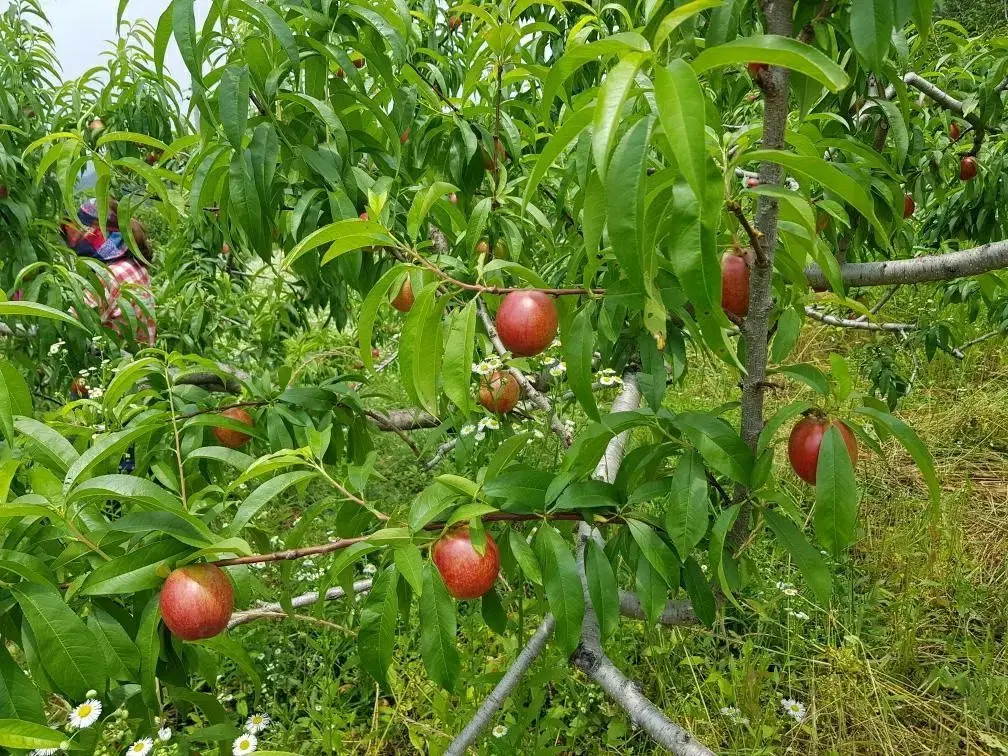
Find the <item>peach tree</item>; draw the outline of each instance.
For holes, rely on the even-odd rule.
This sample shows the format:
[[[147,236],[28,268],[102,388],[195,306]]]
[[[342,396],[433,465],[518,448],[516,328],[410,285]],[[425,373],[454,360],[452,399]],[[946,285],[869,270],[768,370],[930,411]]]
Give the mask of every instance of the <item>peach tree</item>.
[[[936,323],[884,323],[877,288],[943,282],[948,296],[989,311],[994,335],[1004,329],[1005,210],[1003,117],[1008,65],[998,46],[968,40],[949,24],[932,28],[928,1],[695,0],[678,4],[364,2],[217,0],[197,19],[192,1],[175,0],[152,26],[135,29],[108,85],[116,98],[93,92],[78,113],[97,116],[130,96],[97,135],[85,116],[22,146],[14,161],[39,161],[34,180],[55,180],[67,206],[81,166],[93,164],[101,190],[132,190],[119,215],[152,201],[170,222],[238,251],[276,281],[274,308],[291,302],[358,335],[360,372],[307,382],[303,368],[270,372],[159,349],[102,351],[96,391],[49,412],[34,409],[31,375],[10,360],[0,362],[1,633],[17,654],[0,649],[0,747],[25,750],[60,747],[94,752],[104,724],[69,732],[48,717],[42,701],[99,701],[141,738],[155,736],[158,718],[198,713],[207,726],[182,736],[193,753],[241,735],[193,681],[214,683],[221,654],[254,679],[257,671],[235,628],[264,616],[364,594],[355,617],[360,665],[382,686],[417,611],[420,656],[431,680],[451,691],[460,672],[455,599],[474,602],[493,631],[514,634],[516,603],[532,595],[541,621],[524,650],[445,752],[462,753],[475,742],[546,643],[554,643],[662,747],[677,753],[711,753],[652,703],[607,656],[604,645],[623,616],[663,625],[714,624],[719,615],[751,612],[752,543],[769,537],[792,557],[813,596],[825,605],[857,532],[856,459],[894,437],[919,465],[935,517],[940,493],[931,457],[915,433],[870,392],[859,391],[849,361],[833,353],[828,373],[792,356],[809,320],[961,355],[960,333]],[[438,473],[407,507],[373,498],[374,433],[435,429],[443,441],[431,465]],[[86,281],[55,286],[48,301],[0,301],[0,318],[96,335],[97,324],[66,315]],[[713,363],[740,386],[732,403],[702,410],[682,408],[675,389],[698,362]],[[264,523],[271,504],[310,485],[326,491],[273,546]],[[163,104],[180,101],[161,69],[169,40],[177,43],[192,83],[184,114],[166,114],[146,101],[151,87]],[[396,369],[410,407],[378,410],[368,384],[383,369]],[[324,558],[317,592],[295,593],[292,563]],[[812,398],[765,411],[767,392],[794,381]],[[394,360],[375,360],[375,333],[399,333]],[[773,465],[785,450],[809,497]],[[304,542],[322,517],[337,530],[327,543]],[[278,563],[279,583],[266,584],[251,566]],[[354,570],[365,557],[381,564],[373,579]],[[489,428],[500,429],[489,448],[472,443]],[[40,338],[20,324],[10,339]],[[873,387],[890,399],[890,377]]]

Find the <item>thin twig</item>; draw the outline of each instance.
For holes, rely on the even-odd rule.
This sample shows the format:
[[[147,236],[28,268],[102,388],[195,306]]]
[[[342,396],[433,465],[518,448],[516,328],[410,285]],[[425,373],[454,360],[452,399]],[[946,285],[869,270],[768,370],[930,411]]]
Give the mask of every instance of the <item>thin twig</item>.
[[[849,328],[873,331],[904,333],[917,329],[917,325],[904,323],[876,323],[865,321],[842,318],[824,313],[811,306],[806,306],[805,311],[808,316],[825,324],[837,327]]]
[[[761,237],[759,233],[749,222],[745,216],[739,203],[735,201],[728,203],[727,207],[736,217],[748,236],[752,247],[755,253],[757,260],[765,265],[767,258],[761,242]]]

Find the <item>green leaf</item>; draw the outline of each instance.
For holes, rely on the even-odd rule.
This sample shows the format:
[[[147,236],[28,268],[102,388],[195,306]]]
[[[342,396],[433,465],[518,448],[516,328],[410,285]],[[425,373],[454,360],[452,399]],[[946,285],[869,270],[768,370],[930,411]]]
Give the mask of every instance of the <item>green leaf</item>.
[[[50,568],[45,562],[37,557],[27,553],[10,549],[0,549],[0,571],[9,571],[32,583],[45,583],[57,588],[57,581]]]
[[[588,417],[598,422],[600,417],[593,390],[593,358],[595,342],[595,333],[592,322],[592,304],[588,303],[568,321],[564,320],[564,325],[569,322],[569,327],[562,329],[561,337],[567,368],[567,381],[576,398]]]
[[[703,315],[711,316],[720,306],[721,279],[719,258],[702,243],[701,210],[696,196],[687,184],[680,182],[674,187],[673,200],[666,209],[666,220],[669,234],[666,240],[667,254],[674,272],[689,300],[696,306],[698,318]]]
[[[665,513],[665,525],[668,535],[680,556],[685,557],[697,546],[707,532],[708,524],[708,491],[705,468],[699,454],[694,449],[684,453],[673,477],[670,501]]]
[[[154,418],[149,418],[144,422],[134,427],[104,435],[79,457],[73,463],[67,471],[63,483],[64,495],[69,495],[76,482],[102,464],[113,460],[117,463],[124,452],[138,440],[158,430],[163,430],[163,425]]]
[[[574,483],[564,489],[555,502],[554,509],[561,511],[577,511],[591,509],[618,509],[619,501],[618,493],[614,485],[604,481],[591,480]]]
[[[582,622],[584,617],[584,594],[576,562],[566,541],[552,525],[544,524],[538,530],[535,542],[544,577],[546,598],[551,612],[556,620],[555,637],[562,651],[569,656],[580,642]]]
[[[696,412],[684,412],[674,418],[674,423],[702,456],[708,466],[738,482],[745,484],[751,474],[754,462],[753,456],[748,447],[735,430],[722,419],[706,413]]]
[[[811,364],[796,364],[776,368],[770,372],[774,374],[780,374],[803,383],[820,395],[825,396],[829,394],[829,381],[819,368]]]
[[[850,39],[854,48],[865,67],[874,72],[881,72],[885,56],[888,50],[895,21],[893,0],[859,0],[851,4],[850,13]]]
[[[682,59],[674,59],[665,67],[656,67],[654,73],[655,96],[660,122],[668,140],[673,147],[669,152],[697,197],[705,197],[707,167],[705,111],[706,105],[703,91],[693,69]]]
[[[885,114],[889,125],[889,132],[893,138],[897,156],[896,167],[901,168],[904,162],[909,148],[909,135],[906,123],[899,107],[895,102],[878,97],[875,101]]]
[[[59,321],[88,332],[87,328],[78,320],[65,312],[40,303],[28,301],[1,301],[0,306],[0,317],[20,316],[25,317],[37,317]]]
[[[585,569],[588,591],[598,622],[602,641],[611,636],[619,621],[619,593],[614,572],[606,554],[593,539],[587,539],[585,546]]]
[[[430,679],[450,692],[456,684],[460,668],[460,663],[455,643],[457,630],[455,606],[439,574],[432,564],[425,565],[423,581],[423,591],[419,598],[420,634],[421,657]]]
[[[140,653],[135,643],[117,619],[96,604],[92,604],[87,620],[88,627],[103,648],[111,679],[134,680],[139,675]]]
[[[388,294],[392,286],[402,283],[405,271],[409,270],[409,266],[399,264],[394,266],[382,276],[367,295],[362,303],[358,313],[358,337],[361,360],[364,366],[369,370],[373,369],[372,343],[373,339],[374,327],[378,312],[382,307],[388,305]]]
[[[667,603],[668,595],[668,587],[661,575],[653,566],[651,562],[643,555],[638,555],[634,576],[637,595],[641,603],[648,621],[651,625],[656,624]]]
[[[7,649],[6,644],[0,644],[0,719],[14,719],[33,722],[45,722],[42,698],[32,681],[14,661]]]
[[[374,580],[372,587],[361,606],[360,625],[357,640],[357,646],[362,668],[384,687],[388,687],[387,671],[392,661],[398,610],[397,582],[399,576],[395,566],[390,565],[381,571]]]
[[[318,477],[318,473],[314,470],[298,470],[282,474],[265,482],[252,491],[240,506],[228,531],[233,535],[238,534],[255,516],[264,506],[290,487],[304,482],[312,478]]]
[[[692,556],[685,562],[683,574],[686,591],[690,598],[691,604],[698,619],[707,627],[712,627],[716,616],[717,606],[710,583],[699,564]]]
[[[412,504],[408,518],[409,529],[413,532],[417,532],[430,522],[441,513],[446,511],[459,496],[457,492],[442,483],[436,481],[417,495]]]
[[[132,362],[116,374],[105,390],[102,400],[105,411],[110,412],[114,410],[120,401],[139,380],[163,372],[165,368],[161,361],[152,357],[147,357]]]
[[[532,582],[539,586],[543,585],[542,573],[537,559],[531,547],[521,533],[513,528],[508,528],[509,544],[511,551],[524,575]]]
[[[697,56],[692,65],[698,73],[714,68],[737,65],[745,65],[751,62],[780,66],[808,76],[822,84],[835,94],[849,86],[849,78],[842,67],[818,50],[794,39],[775,35],[761,36],[742,37],[706,49]]]
[[[395,245],[395,241],[381,224],[374,221],[356,218],[337,221],[313,232],[292,249],[284,259],[284,269],[289,270],[295,261],[307,252],[326,245],[330,245],[322,260],[322,265],[327,263],[344,253],[370,246],[384,246]]]
[[[813,517],[813,523],[818,539],[834,557],[840,557],[855,541],[858,498],[854,469],[849,452],[839,429],[835,424],[831,424],[824,434],[819,452],[816,476],[816,502]]]
[[[704,10],[722,5],[725,0],[693,0],[669,12],[660,23],[655,34],[653,49],[659,50],[672,32],[691,17]]]
[[[777,410],[765,424],[760,436],[756,452],[761,455],[772,442],[779,428],[790,419],[811,408],[810,404],[803,400],[797,400]]]
[[[559,157],[591,122],[594,114],[594,109],[589,105],[568,116],[542,149],[531,171],[522,197],[523,205],[526,205],[548,170]]]
[[[782,312],[777,322],[777,329],[771,346],[770,359],[771,363],[780,363],[788,357],[796,344],[799,336],[804,317],[791,307]]]
[[[37,749],[58,749],[61,743],[69,740],[64,733],[33,722],[27,722],[16,719],[0,719],[0,746],[7,748],[20,750]]]
[[[821,158],[807,155],[800,155],[780,150],[755,150],[744,155],[747,161],[768,161],[776,163],[793,172],[804,176],[819,183],[851,205],[868,220],[876,231],[879,242],[888,249],[891,245],[888,232],[876,216],[872,200],[864,186],[853,178]]]
[[[475,297],[452,316],[445,341],[445,347],[443,365],[443,387],[445,395],[464,413],[468,414],[472,408],[471,386],[472,368],[472,359],[475,347],[475,338],[477,314]]]
[[[10,589],[18,603],[34,635],[42,665],[50,679],[60,691],[74,701],[84,701],[88,689],[104,690],[107,680],[104,658],[95,655],[94,650],[96,643],[90,631],[76,613],[67,606],[57,589],[46,585],[21,584]]]
[[[5,360],[0,359],[0,428],[9,446],[13,446],[15,429],[14,424],[14,416],[30,416],[32,412],[32,405],[30,391],[25,380],[13,365]]]
[[[447,302],[447,297],[438,299],[438,282],[431,282],[417,294],[412,308],[407,315],[401,333],[398,359],[403,387],[411,401],[433,415],[438,417],[437,386],[441,370],[443,340],[442,335],[442,311]]]
[[[905,448],[919,468],[927,484],[933,507],[937,507],[940,499],[940,486],[932,457],[927,447],[911,427],[898,418],[886,412],[870,407],[865,406],[857,409],[856,412],[867,417],[890,432]]]
[[[168,535],[181,543],[197,548],[209,546],[220,540],[200,519],[180,509],[177,511],[158,511],[154,512],[138,511],[129,513],[109,524],[109,532],[120,532],[144,535],[155,533]]]
[[[115,474],[95,477],[81,483],[72,489],[66,499],[67,505],[78,501],[96,498],[107,499],[116,499],[137,504],[148,510],[159,510],[167,512],[182,512],[183,508],[179,497],[150,480],[128,475]]]
[[[136,644],[140,652],[140,673],[141,697],[148,709],[154,711],[159,709],[156,671],[161,648],[161,637],[159,632],[160,614],[158,595],[153,595],[143,610],[137,635]]]
[[[241,4],[264,21],[277,39],[296,71],[299,65],[300,55],[298,45],[291,29],[280,15],[271,7],[265,3],[252,0],[241,0]]]
[[[435,181],[422,190],[417,191],[407,217],[407,232],[409,236],[415,239],[419,237],[421,224],[428,214],[431,208],[438,199],[459,189],[451,183],[440,181]]]
[[[528,511],[542,510],[545,505],[545,492],[555,477],[554,473],[522,467],[516,467],[501,474],[484,485],[483,492],[486,497],[504,499],[509,502],[520,504],[522,508]]]
[[[810,544],[802,532],[791,520],[772,510],[764,510],[763,514],[770,529],[791,555],[816,598],[824,605],[829,603],[832,591],[832,581],[829,569],[820,551]]]
[[[735,504],[720,513],[712,528],[708,553],[710,566],[720,585],[725,594],[733,603],[738,604],[734,596],[734,591],[738,589],[737,567],[729,549],[726,549],[728,533],[740,512],[741,504]]]
[[[632,52],[623,56],[619,61],[608,73],[600,88],[593,118],[592,145],[596,168],[603,179],[605,178],[609,155],[613,146],[618,126],[622,118],[622,110],[634,81],[636,74],[649,55],[642,52]]]
[[[194,3],[190,0],[172,0],[173,16],[172,29],[182,58],[194,81],[199,83],[202,79],[201,72],[201,62],[197,59],[196,40],[196,29]]]
[[[630,533],[643,555],[663,579],[668,586],[678,586],[680,564],[678,558],[672,550],[657,534],[651,526],[639,520],[628,519],[627,524]]]
[[[655,294],[654,281],[656,274],[656,256],[653,248],[645,248],[643,233],[645,211],[644,198],[648,149],[651,133],[652,118],[644,118],[639,120],[630,128],[619,142],[613,155],[605,183],[609,235],[614,254],[630,279],[650,294]]]
[[[395,566],[418,596],[422,594],[423,588],[423,558],[417,546],[412,543],[406,543],[396,547],[393,552]]]
[[[186,545],[173,539],[165,539],[141,547],[101,564],[86,577],[79,590],[82,595],[111,595],[130,594],[158,587],[164,580],[162,573],[165,568],[171,566],[177,559],[191,551]]]
[[[217,92],[221,123],[225,133],[234,150],[241,150],[247,122],[249,106],[249,72],[246,66],[229,65],[223,70]]]

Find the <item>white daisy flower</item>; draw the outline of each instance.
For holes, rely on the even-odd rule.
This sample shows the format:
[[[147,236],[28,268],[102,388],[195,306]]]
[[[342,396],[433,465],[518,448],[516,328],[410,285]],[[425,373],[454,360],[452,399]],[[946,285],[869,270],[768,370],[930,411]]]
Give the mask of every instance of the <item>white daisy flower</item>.
[[[496,418],[490,417],[485,417],[480,420],[478,424],[479,430],[496,430],[500,429],[500,422]]]
[[[30,756],[54,756],[58,753],[59,749],[57,748],[42,748],[30,751]]]
[[[786,714],[790,716],[800,723],[806,718],[806,708],[804,704],[794,699],[789,698],[787,699],[782,699],[781,704]]]
[[[170,740],[172,736],[172,731],[170,727],[165,727],[158,730],[158,739],[162,742],[166,742]]]
[[[84,729],[89,727],[97,721],[102,712],[102,705],[100,701],[95,699],[88,699],[83,703],[74,708],[69,715],[69,726],[74,729]]]
[[[57,341],[52,344],[49,349],[49,353],[52,357],[60,353],[65,345],[65,341]]]
[[[101,399],[104,393],[103,389],[99,387],[95,387],[90,389],[90,398],[97,400],[97,399]]]
[[[798,595],[798,590],[793,587],[789,587],[782,590],[785,596],[794,597]]]
[[[733,719],[737,718],[740,715],[740,711],[737,707],[727,706],[720,709],[720,714]]]
[[[508,730],[506,726],[502,725],[498,725],[493,728],[492,733],[495,738],[500,738],[507,734]]]
[[[484,359],[484,363],[490,367],[491,371],[495,369],[500,368],[503,364],[501,359],[497,354],[493,354]]]
[[[364,574],[371,575],[375,574],[377,571],[377,567],[374,565],[369,563],[362,566],[362,571]],[[250,717],[249,721],[256,717],[261,719],[263,715],[254,715],[254,717]],[[249,730],[254,732],[258,732],[261,730]],[[266,720],[268,724],[268,716]]]
[[[483,441],[486,437],[486,436],[485,432],[481,430],[481,431],[476,432],[475,436],[474,437],[477,442],[479,442]]]
[[[566,373],[567,369],[566,363],[563,361],[559,361],[551,366],[549,369],[549,374],[553,377],[560,377]]]
[[[92,373],[92,369],[90,368],[82,368],[84,369],[79,370],[79,375],[83,377],[87,377],[88,376]]]
[[[257,713],[250,716],[246,722],[245,728],[248,733],[256,734],[265,730],[269,725],[271,721],[270,717],[266,715]],[[367,565],[370,566],[373,568],[373,565]],[[372,573],[375,571],[372,568]]]
[[[558,338],[554,338],[554,339],[551,343],[548,348],[553,349],[558,348],[561,346],[561,342]]]
[[[460,433],[463,436],[467,436],[471,435],[476,432],[476,426],[470,424],[466,424],[461,428]]]
[[[130,746],[126,753],[130,756],[146,756],[153,748],[153,739],[148,737],[136,741]]]
[[[798,620],[804,621],[809,619],[809,615],[802,611],[794,611],[789,609],[788,614],[792,617]]]
[[[478,374],[482,376],[489,376],[493,371],[493,367],[486,360],[481,362],[473,365],[473,371]]]
[[[600,385],[609,387],[613,386],[622,386],[623,381],[620,377],[613,375],[602,375],[599,379]]]
[[[257,739],[255,735],[249,732],[247,732],[234,740],[232,750],[233,756],[245,756],[256,751],[257,747]]]

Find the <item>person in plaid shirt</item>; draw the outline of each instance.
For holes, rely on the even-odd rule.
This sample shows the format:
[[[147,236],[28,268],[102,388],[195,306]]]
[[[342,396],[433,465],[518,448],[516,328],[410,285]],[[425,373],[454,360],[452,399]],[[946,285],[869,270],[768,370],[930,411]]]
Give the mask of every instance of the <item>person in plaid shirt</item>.
[[[107,235],[102,233],[97,217],[97,203],[92,199],[82,205],[78,213],[79,225],[67,223],[63,225],[63,233],[68,245],[79,255],[93,258],[105,263],[106,269],[100,274],[104,290],[104,302],[89,292],[85,293],[85,302],[100,312],[103,323],[120,333],[120,327],[129,322],[123,307],[129,308],[137,323],[136,342],[153,346],[157,337],[154,319],[154,303],[150,275],[145,263],[154,258],[144,226],[135,219],[131,221],[130,229],[140,257],[132,253],[119,229],[117,213],[118,206],[115,200],[110,200],[106,225]]]

